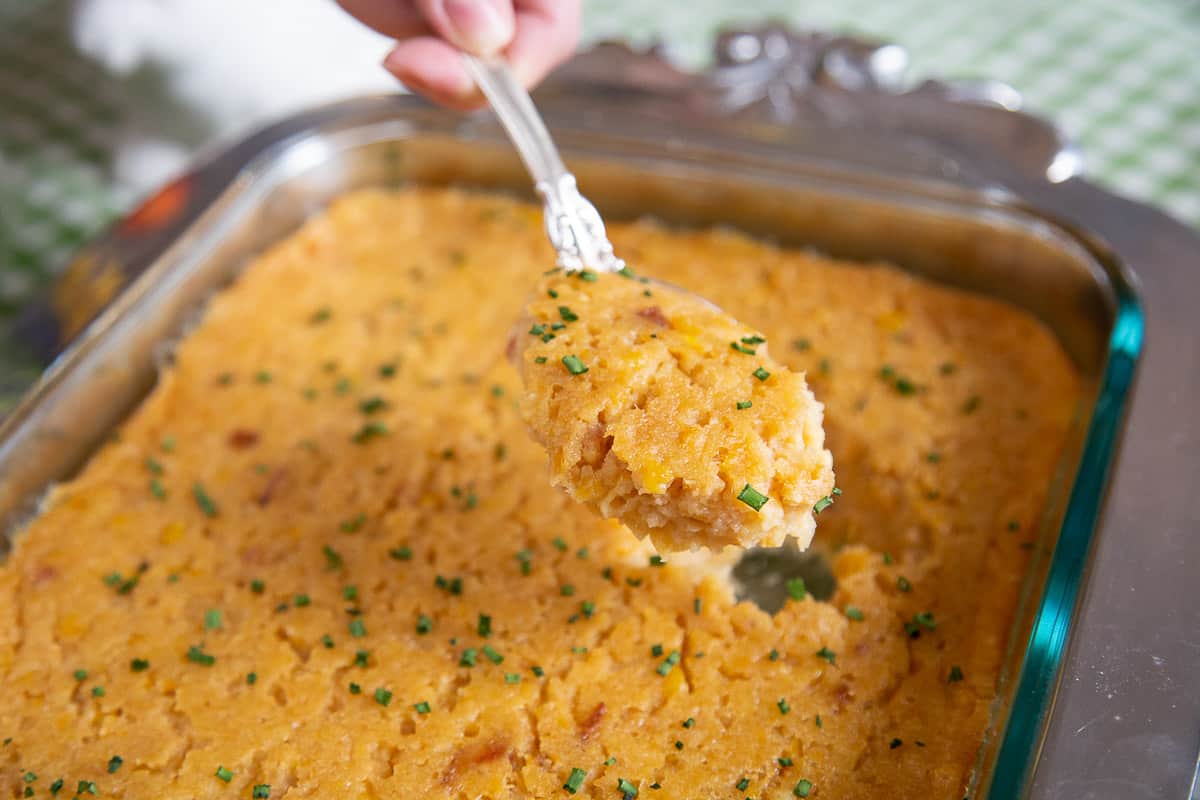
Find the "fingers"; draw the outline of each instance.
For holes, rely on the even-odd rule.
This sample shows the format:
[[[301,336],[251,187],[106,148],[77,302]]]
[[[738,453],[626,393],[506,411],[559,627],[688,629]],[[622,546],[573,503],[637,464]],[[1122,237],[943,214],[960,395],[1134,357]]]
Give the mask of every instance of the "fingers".
[[[512,41],[514,34],[514,13],[512,0],[416,0],[416,4],[432,28],[449,42],[467,52],[482,56],[492,55],[502,50]]]
[[[439,104],[462,110],[468,110],[481,106],[483,100],[472,80],[463,67],[460,50],[442,39],[432,35],[412,38],[399,42],[384,61],[384,67],[399,80],[412,90]]]
[[[554,68],[571,56],[576,49],[580,33],[581,3],[577,0],[516,0],[516,34],[505,51],[505,56],[519,80],[527,87],[535,86]]]
[[[411,37],[430,33],[430,27],[413,2],[402,0],[338,0],[338,4],[346,11],[367,26],[384,35],[396,39],[406,39]]]

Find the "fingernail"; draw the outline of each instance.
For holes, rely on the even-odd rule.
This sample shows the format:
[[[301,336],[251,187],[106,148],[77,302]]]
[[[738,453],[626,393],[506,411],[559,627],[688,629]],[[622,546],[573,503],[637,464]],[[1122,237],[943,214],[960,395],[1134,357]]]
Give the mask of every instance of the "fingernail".
[[[460,48],[477,55],[490,55],[500,50],[510,42],[514,34],[512,14],[504,14],[495,3],[488,0],[444,0],[444,9],[456,43]]]

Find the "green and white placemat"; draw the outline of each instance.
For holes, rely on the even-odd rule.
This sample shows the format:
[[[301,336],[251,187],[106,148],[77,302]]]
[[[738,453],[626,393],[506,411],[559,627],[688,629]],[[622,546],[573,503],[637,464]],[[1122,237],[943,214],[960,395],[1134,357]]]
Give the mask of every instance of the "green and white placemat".
[[[934,0],[845,0],[799,3],[794,0],[693,0],[649,3],[642,0],[595,0],[585,5],[585,39],[618,38],[645,45],[661,37],[681,63],[693,67],[705,64],[714,32],[721,26],[782,20],[796,27],[846,31],[896,42],[910,50],[912,76],[996,78],[1021,90],[1029,107],[1059,121],[1082,145],[1088,174],[1121,193],[1162,206],[1187,223],[1200,224],[1200,3],[1173,0],[1083,0],[1069,4],[1022,0],[982,4]],[[137,72],[125,79],[110,78],[74,49],[69,31],[73,5],[69,0],[0,0],[0,326],[59,270],[76,247],[136,201],[137,190],[114,179],[111,161],[120,140],[134,130],[163,137],[190,151],[202,144],[206,136],[178,110],[156,77]],[[0,410],[35,376],[38,365],[21,358],[12,342],[0,347]]]

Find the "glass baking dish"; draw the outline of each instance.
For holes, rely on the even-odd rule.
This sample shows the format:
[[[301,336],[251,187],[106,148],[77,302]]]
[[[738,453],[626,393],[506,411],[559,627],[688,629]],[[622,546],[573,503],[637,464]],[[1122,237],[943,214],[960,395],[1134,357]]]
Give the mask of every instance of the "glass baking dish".
[[[846,259],[884,259],[930,279],[1003,299],[1036,315],[1052,329],[1084,377],[1084,398],[1045,509],[1000,678],[992,719],[971,780],[971,798],[1009,798],[1027,793],[1038,760],[1083,579],[1090,565],[1092,540],[1142,340],[1142,314],[1130,278],[1116,256],[1088,236],[1031,209],[990,175],[985,160],[966,161],[921,139],[871,130],[769,125],[752,115],[693,115],[686,137],[679,135],[678,116],[663,112],[675,102],[681,115],[690,107],[678,97],[620,93],[594,82],[583,115],[580,87],[568,93],[551,85],[541,99],[549,124],[589,198],[612,220],[652,214],[676,226],[725,224],[792,246],[813,247]],[[41,334],[44,342],[64,341],[83,328],[0,430],[0,517],[14,530],[50,485],[70,476],[153,386],[158,367],[209,296],[229,282],[249,259],[342,193],[364,187],[451,183],[530,196],[527,175],[487,116],[464,119],[405,98],[379,97],[344,103],[290,119],[212,156],[156,196],[76,260]],[[1010,183],[1019,186],[1029,175],[1015,169]],[[622,115],[618,131],[604,115]]]

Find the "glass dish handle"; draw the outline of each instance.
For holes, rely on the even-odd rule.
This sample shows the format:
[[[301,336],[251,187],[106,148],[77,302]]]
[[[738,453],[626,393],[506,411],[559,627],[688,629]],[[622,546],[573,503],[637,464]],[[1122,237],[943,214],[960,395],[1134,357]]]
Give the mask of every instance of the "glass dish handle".
[[[587,267],[601,271],[620,271],[625,263],[615,256],[598,211],[578,190],[576,179],[567,169],[528,93],[521,85],[504,62],[497,60],[485,61],[464,53],[463,58],[468,72],[487,99],[533,178],[536,191],[543,200],[546,233],[557,254],[557,265],[574,271]]]

